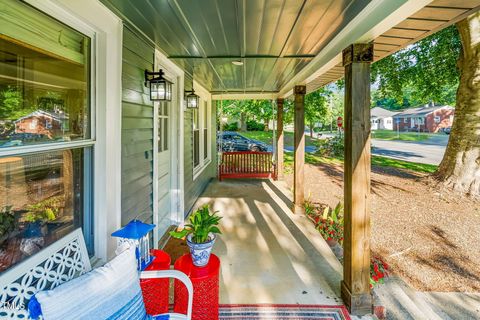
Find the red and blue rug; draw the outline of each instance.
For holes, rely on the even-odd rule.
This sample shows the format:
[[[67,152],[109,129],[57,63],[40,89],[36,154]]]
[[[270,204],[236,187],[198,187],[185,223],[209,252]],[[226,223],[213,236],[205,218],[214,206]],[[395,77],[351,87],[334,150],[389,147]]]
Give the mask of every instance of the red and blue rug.
[[[219,316],[219,320],[254,320],[258,319],[267,320],[343,320],[351,320],[347,310],[344,306],[309,305],[300,305],[260,304],[253,304],[249,305],[220,305]]]

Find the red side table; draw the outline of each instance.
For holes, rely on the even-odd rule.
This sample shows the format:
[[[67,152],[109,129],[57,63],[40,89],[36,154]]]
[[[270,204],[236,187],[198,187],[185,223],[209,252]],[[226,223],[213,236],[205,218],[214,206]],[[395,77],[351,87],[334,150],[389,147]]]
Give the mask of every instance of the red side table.
[[[193,301],[192,320],[218,320],[219,312],[219,280],[220,260],[216,255],[211,254],[209,262],[205,267],[197,267],[192,264],[191,254],[185,254],[175,262],[174,269],[184,272],[191,280],[193,285]],[[177,280],[174,281],[174,312],[181,313],[186,313],[187,307],[188,293],[184,285]]]
[[[156,315],[169,312],[169,278],[161,278],[159,279],[141,279],[140,284],[147,314],[152,315]],[[151,264],[146,267],[144,271],[166,270],[170,270],[171,258],[167,253],[161,250],[151,249],[150,254],[155,257]]]

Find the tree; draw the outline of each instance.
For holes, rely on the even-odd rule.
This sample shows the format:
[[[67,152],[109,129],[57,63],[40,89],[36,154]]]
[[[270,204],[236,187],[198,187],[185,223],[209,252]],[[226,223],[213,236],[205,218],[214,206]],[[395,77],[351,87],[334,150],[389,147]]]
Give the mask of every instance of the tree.
[[[18,113],[22,106],[23,102],[21,92],[11,87],[7,87],[4,91],[0,91],[0,120],[15,118],[16,113]]]
[[[248,107],[249,113],[253,115],[254,118],[263,122],[264,126],[264,130],[267,131],[269,130],[269,123],[273,116],[273,109],[272,102],[269,100],[251,100],[253,101],[249,101],[249,105]]]
[[[458,60],[458,67],[460,71],[460,79],[456,97],[457,99],[453,124],[448,145],[443,159],[436,174],[437,178],[448,186],[456,190],[476,196],[480,195],[480,27],[480,12],[478,12],[457,23],[457,27],[460,35],[462,47]]]
[[[406,91],[411,90],[411,98],[422,103],[431,102],[450,104],[456,104],[455,115],[448,145],[443,159],[435,176],[439,181],[456,190],[476,196],[480,195],[480,44],[480,13],[478,12],[459,22],[454,26],[449,27],[373,64],[372,69],[372,80],[378,84],[379,89],[385,97],[390,96],[399,100],[404,97]]]
[[[325,123],[328,115],[329,115],[329,110],[327,107],[331,93],[331,91],[324,87],[310,93],[305,96],[305,120],[309,127],[310,133],[310,137],[313,137],[313,130],[317,123]]]
[[[450,26],[394,54],[384,58],[372,65],[372,82],[378,85],[377,98],[395,98],[399,104],[403,105],[405,98],[417,104],[425,104],[431,102],[442,104],[455,104],[455,91],[458,86],[459,72],[456,66],[456,61],[461,48],[461,44],[458,32],[455,26]]]
[[[245,132],[247,129],[246,122],[248,117],[249,111],[249,104],[247,100],[226,100],[222,102],[222,110],[223,114],[236,118],[240,119],[240,131]]]

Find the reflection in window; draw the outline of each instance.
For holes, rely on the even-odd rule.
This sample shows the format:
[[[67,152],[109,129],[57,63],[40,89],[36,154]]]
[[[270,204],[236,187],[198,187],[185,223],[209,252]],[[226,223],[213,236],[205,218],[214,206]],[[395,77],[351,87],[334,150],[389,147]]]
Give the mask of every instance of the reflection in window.
[[[47,17],[41,17],[45,19],[44,34],[49,51],[44,48],[33,46],[31,42],[38,42],[40,38],[34,30],[25,30],[13,22],[4,29],[7,36],[0,35],[0,148],[52,142],[59,142],[90,138],[89,133],[89,102],[87,82],[89,75],[88,62],[90,39]],[[18,15],[27,10],[23,4],[14,2],[11,6],[5,5],[6,10],[12,10],[8,14]],[[62,47],[57,43],[49,44],[52,39],[58,39]],[[0,13],[0,19],[4,13]]]
[[[90,116],[90,38],[78,32],[20,1],[0,1],[0,136],[0,273],[16,264],[77,228],[82,227],[88,248],[91,254],[93,246],[91,209],[92,157],[95,141],[89,140],[92,120]],[[81,148],[69,142],[83,140]],[[30,148],[16,148],[35,144],[35,152]]]
[[[57,240],[75,229],[84,225],[84,169],[90,158],[90,149],[72,149],[70,150],[53,151],[21,156],[11,156],[0,158],[0,272],[37,252],[47,245]]]

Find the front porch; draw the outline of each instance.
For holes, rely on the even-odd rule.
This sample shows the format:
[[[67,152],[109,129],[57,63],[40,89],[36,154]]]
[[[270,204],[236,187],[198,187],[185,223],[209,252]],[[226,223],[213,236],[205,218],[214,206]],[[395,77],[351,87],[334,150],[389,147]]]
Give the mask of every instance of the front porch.
[[[303,215],[294,215],[291,210],[292,204],[292,196],[283,182],[268,180],[230,180],[219,182],[215,180],[206,188],[194,207],[209,204],[223,216],[222,225],[223,235],[219,237],[214,248],[214,253],[219,256],[222,262],[220,292],[220,304],[256,304],[261,303],[284,304],[312,304],[339,305],[343,304],[340,295],[340,285],[342,278],[342,267],[324,240],[308,219]]]

